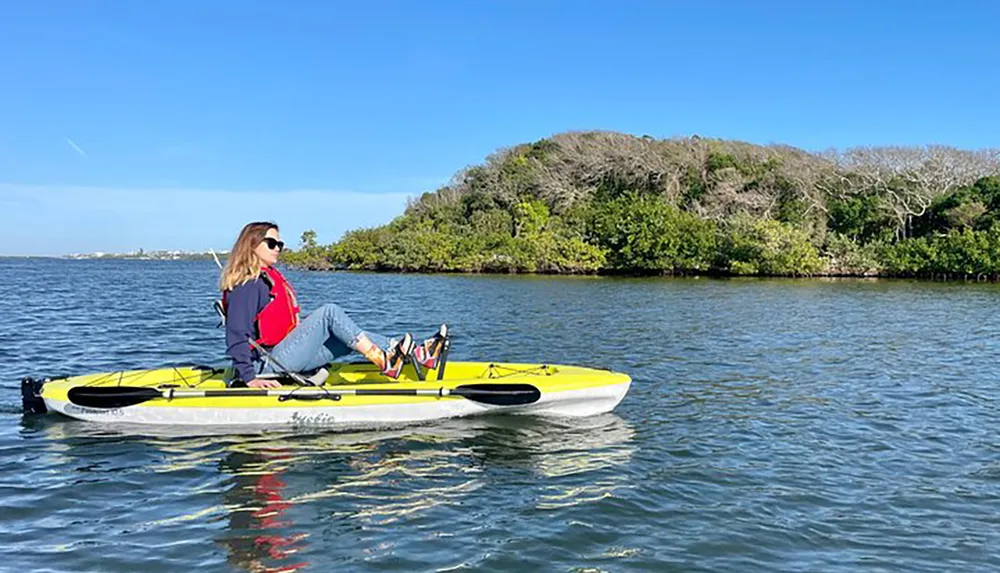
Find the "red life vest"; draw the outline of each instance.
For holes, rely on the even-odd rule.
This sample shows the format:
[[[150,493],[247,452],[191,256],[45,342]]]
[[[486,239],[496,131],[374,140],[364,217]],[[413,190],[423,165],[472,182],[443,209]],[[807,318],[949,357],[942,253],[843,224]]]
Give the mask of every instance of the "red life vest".
[[[275,346],[279,343],[298,325],[300,308],[297,303],[296,295],[290,284],[276,268],[266,267],[261,270],[260,278],[270,287],[269,295],[271,300],[255,317],[256,326],[259,337],[256,342],[262,346],[269,347]],[[227,290],[223,295],[223,309],[228,309]]]

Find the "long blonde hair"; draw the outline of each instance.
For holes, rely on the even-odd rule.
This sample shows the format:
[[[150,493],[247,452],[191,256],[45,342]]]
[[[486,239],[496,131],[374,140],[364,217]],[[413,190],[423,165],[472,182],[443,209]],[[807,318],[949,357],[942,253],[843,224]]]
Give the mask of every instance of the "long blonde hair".
[[[244,226],[230,252],[221,274],[219,286],[221,291],[228,291],[244,283],[254,280],[259,276],[263,263],[255,252],[256,247],[262,242],[270,229],[278,230],[278,225],[271,222],[253,222]]]

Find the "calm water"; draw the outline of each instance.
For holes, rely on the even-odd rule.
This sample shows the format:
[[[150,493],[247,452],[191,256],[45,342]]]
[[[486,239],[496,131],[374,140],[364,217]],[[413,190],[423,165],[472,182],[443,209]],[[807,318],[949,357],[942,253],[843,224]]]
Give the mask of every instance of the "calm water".
[[[308,434],[192,435],[176,429],[126,433],[74,421],[20,415],[19,377],[198,362],[223,363],[222,335],[210,307],[216,274],[212,263],[0,260],[0,491],[0,569],[16,571],[343,570],[404,571],[996,571],[1000,566],[1000,447],[997,394],[1000,287],[993,285],[857,281],[653,280],[288,273],[308,310],[327,300],[342,303],[363,326],[393,334],[406,329],[423,336],[446,320],[455,334],[456,358],[599,364],[632,374],[634,387],[614,414],[573,421],[502,417],[451,421],[380,431]]]

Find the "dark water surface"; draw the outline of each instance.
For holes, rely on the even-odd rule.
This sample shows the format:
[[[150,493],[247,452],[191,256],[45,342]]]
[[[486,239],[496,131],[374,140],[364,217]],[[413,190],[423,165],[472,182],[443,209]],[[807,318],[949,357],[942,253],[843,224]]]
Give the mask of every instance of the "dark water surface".
[[[19,377],[198,362],[223,363],[222,332],[210,308],[217,274],[211,262],[0,260],[0,505],[0,569],[8,571],[359,570],[388,571],[1000,571],[1000,446],[997,398],[1000,288],[995,285],[873,281],[551,278],[288,273],[309,311],[327,300],[343,304],[363,326],[392,335],[406,329],[421,337],[446,320],[455,333],[455,358],[605,365],[633,375],[633,389],[613,414],[577,420],[504,417],[458,420],[376,431],[308,434],[192,435],[182,430],[121,431],[76,421],[20,414]]]

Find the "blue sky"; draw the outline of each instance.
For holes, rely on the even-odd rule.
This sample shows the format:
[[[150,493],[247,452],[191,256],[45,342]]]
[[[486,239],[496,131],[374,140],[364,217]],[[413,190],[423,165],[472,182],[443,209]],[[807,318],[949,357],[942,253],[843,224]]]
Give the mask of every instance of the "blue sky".
[[[242,224],[252,219],[277,219],[288,239],[314,228],[322,242],[336,241],[345,230],[387,222],[403,211],[406,198],[443,185],[455,172],[500,148],[568,130],[604,129],[664,137],[695,134],[764,143],[779,142],[814,150],[862,145],[939,143],[971,148],[999,146],[1000,36],[996,32],[1000,3],[895,1],[819,3],[789,2],[544,1],[254,2],[177,0],[161,2],[83,0],[79,2],[9,2],[0,7],[0,202],[7,230],[0,254],[58,254],[99,251],[228,248]]]

